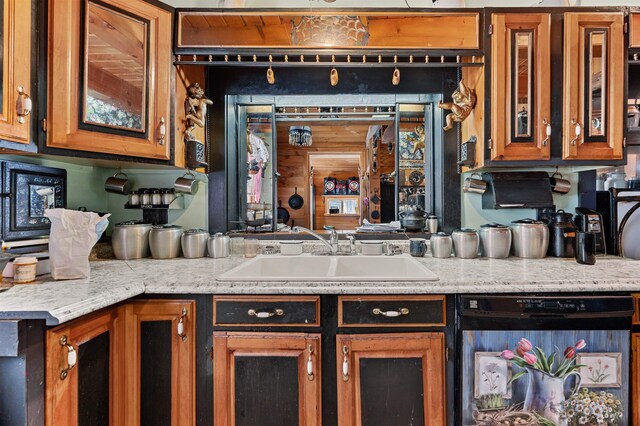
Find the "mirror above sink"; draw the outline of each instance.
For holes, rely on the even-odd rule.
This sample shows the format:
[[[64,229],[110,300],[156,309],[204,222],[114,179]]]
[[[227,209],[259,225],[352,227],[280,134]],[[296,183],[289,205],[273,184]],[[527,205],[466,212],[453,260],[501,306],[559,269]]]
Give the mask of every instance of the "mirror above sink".
[[[236,267],[218,276],[218,281],[229,282],[377,282],[396,282],[400,281],[423,282],[439,281],[439,277],[418,261],[408,255],[386,256],[325,256],[302,255],[298,256],[259,256]]]

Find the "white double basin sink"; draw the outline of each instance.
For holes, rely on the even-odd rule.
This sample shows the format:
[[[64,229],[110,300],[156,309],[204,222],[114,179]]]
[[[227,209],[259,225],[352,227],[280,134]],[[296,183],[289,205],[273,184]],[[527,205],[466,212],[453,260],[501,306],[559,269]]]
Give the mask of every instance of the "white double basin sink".
[[[265,256],[259,256],[244,263],[218,276],[218,281],[239,282],[279,281],[300,282],[349,282],[360,281],[364,282],[399,281],[436,281],[440,278],[418,261],[408,255],[384,256],[317,256],[306,254],[297,256],[285,256],[281,255]]]

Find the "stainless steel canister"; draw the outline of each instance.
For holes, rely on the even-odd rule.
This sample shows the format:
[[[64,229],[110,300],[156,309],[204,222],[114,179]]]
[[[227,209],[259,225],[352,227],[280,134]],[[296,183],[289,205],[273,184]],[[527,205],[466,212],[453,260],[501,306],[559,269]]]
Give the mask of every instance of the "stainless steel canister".
[[[456,230],[452,233],[452,237],[455,256],[459,258],[476,258],[478,253],[479,243],[479,237],[476,230],[465,228]]]
[[[523,258],[544,258],[547,253],[549,241],[549,229],[546,223],[541,221],[536,221],[532,219],[525,219],[511,222],[511,228],[513,236],[513,246],[515,256]]]
[[[208,232],[202,229],[190,229],[185,231],[181,237],[181,244],[184,258],[200,258],[205,256],[207,248],[207,244],[209,236]]]
[[[230,252],[231,240],[229,236],[223,235],[221,232],[209,237],[207,244],[208,249],[209,257],[216,258],[224,258],[230,256]]]
[[[491,258],[505,258],[509,257],[512,239],[511,231],[508,226],[495,223],[489,223],[481,226],[479,233],[481,244],[481,249],[482,255]]]
[[[149,234],[152,228],[152,224],[143,223],[135,221],[129,221],[116,224],[111,234],[112,240],[112,247],[115,257],[124,260],[137,259],[151,256],[150,255],[149,238]]]
[[[447,258],[451,257],[452,245],[452,237],[448,234],[443,232],[439,232],[430,236],[430,248],[433,258]]]
[[[181,237],[183,233],[182,227],[175,225],[161,225],[157,226],[154,226],[149,233],[149,243],[152,257],[156,259],[162,259],[175,258],[179,256],[181,251]]]

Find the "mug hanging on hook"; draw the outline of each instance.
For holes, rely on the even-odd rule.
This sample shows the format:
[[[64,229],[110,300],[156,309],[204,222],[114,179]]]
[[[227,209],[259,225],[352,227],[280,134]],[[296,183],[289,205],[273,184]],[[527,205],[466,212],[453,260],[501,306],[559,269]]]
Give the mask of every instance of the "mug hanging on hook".
[[[113,193],[128,195],[130,191],[131,184],[129,180],[128,181],[128,176],[119,169],[113,176],[107,178],[105,182],[105,191]]]
[[[474,193],[483,194],[486,190],[487,184],[482,178],[481,173],[473,173],[470,177],[466,178],[463,185],[463,192],[468,193]],[[475,175],[479,178],[474,178]]]
[[[571,182],[568,180],[563,178],[563,174],[559,173],[556,167],[556,172],[551,175],[550,180],[550,184],[553,192],[563,194],[565,194],[569,192],[571,188]]]
[[[392,84],[397,86],[398,85],[400,84],[400,71],[396,66],[395,68],[392,75]]]
[[[331,69],[330,74],[330,82],[331,86],[335,86],[338,84],[339,80],[339,75],[337,70],[335,67]]]
[[[271,85],[275,84],[275,75],[271,66],[271,64],[267,70],[266,75],[267,82]]]
[[[198,189],[198,182],[195,176],[191,171],[187,171],[182,177],[178,177],[175,181],[174,185],[175,191],[192,195],[196,193]]]

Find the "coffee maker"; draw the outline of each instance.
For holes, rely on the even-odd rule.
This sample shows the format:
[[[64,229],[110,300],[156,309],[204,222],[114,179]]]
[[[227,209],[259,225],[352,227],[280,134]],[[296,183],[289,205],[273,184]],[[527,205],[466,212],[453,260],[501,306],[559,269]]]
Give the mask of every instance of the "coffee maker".
[[[576,212],[575,221],[576,227],[579,232],[589,232],[595,235],[596,252],[599,253],[606,254],[607,251],[604,233],[604,223],[602,215],[597,211],[583,207],[576,207],[575,212]]]

